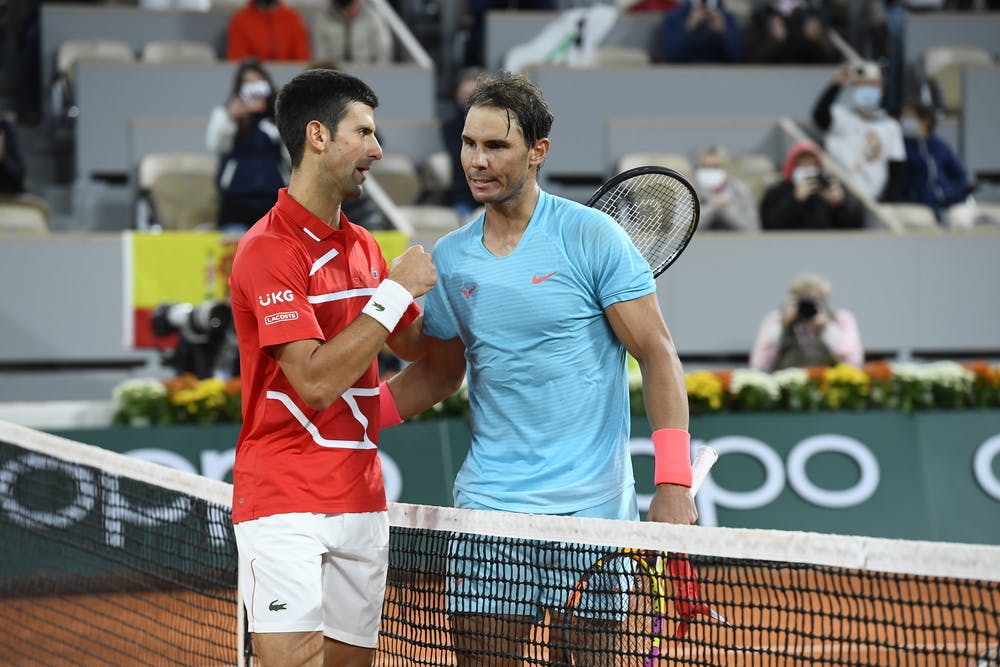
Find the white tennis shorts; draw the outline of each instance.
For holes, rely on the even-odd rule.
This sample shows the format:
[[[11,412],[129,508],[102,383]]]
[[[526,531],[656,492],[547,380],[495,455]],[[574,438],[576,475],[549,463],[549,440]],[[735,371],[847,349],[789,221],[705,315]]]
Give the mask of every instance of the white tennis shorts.
[[[321,631],[328,637],[356,646],[375,648],[377,644],[388,562],[389,526],[386,512],[339,514],[294,513],[274,515],[234,525],[239,557],[240,592],[247,611],[249,631],[263,633]]]

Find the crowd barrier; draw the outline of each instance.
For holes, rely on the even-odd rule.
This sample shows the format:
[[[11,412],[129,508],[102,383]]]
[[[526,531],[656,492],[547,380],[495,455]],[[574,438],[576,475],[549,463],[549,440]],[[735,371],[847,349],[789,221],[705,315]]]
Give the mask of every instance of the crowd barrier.
[[[993,229],[930,235],[922,233],[898,234],[873,230],[860,232],[776,232],[745,234],[700,231],[680,259],[657,280],[659,301],[681,355],[700,358],[746,358],[763,314],[782,303],[788,284],[799,271],[815,271],[829,278],[833,286],[832,306],[852,310],[859,320],[863,342],[870,354],[896,357],[1000,355],[1000,314],[995,287],[1000,283],[1000,235]],[[132,334],[133,244],[128,234],[62,234],[44,238],[7,238],[0,246],[0,263],[11,276],[33,276],[31,281],[7,281],[0,285],[0,321],[5,322],[5,344],[0,347],[0,364],[89,363],[136,358],[129,346]],[[205,275],[206,254],[170,256],[170,233],[164,233],[161,262],[175,267],[179,275]],[[59,270],[39,271],[37,267],[55,267]]]

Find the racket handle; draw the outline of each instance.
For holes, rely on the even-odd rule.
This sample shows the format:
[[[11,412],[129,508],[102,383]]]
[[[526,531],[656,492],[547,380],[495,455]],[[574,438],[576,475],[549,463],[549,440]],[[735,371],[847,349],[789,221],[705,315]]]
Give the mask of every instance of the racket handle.
[[[717,460],[719,455],[712,447],[702,445],[697,449],[692,466],[692,484],[690,488],[690,495],[695,496],[711,468]]]

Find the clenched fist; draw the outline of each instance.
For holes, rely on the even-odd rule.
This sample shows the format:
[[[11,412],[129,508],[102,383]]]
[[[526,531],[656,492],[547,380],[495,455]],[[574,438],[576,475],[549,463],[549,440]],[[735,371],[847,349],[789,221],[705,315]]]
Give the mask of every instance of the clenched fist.
[[[437,272],[431,260],[431,256],[421,245],[416,245],[409,248],[391,263],[389,278],[403,286],[416,298],[433,288],[437,278]]]

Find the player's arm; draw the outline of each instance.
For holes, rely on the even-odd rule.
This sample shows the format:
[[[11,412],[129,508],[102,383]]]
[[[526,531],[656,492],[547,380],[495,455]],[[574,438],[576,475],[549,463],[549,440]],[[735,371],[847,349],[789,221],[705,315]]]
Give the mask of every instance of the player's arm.
[[[425,338],[423,334],[423,315],[416,317],[408,326],[389,335],[386,342],[394,354],[401,359],[412,362],[422,357],[425,351]]]
[[[688,403],[684,373],[670,334],[662,316],[656,294],[652,293],[639,298],[614,304],[606,308],[606,314],[616,335],[631,355],[638,361],[643,381],[643,396],[649,421],[654,432],[663,429],[687,432],[689,423]],[[652,521],[688,524],[696,522],[697,513],[687,485],[664,483],[658,485],[647,516]],[[689,452],[685,449],[682,456],[689,466]]]
[[[400,372],[389,379],[387,383],[400,417],[406,419],[422,412],[454,393],[461,387],[466,371],[465,347],[460,338],[444,340],[427,336],[425,340],[425,354],[417,361],[409,365]]]
[[[396,313],[396,322],[415,297],[425,293],[435,284],[436,272],[428,254],[419,246],[413,246],[394,261],[389,276],[356,319],[343,330],[327,341],[311,339],[295,341],[273,346],[271,351],[296,393],[313,409],[325,409],[342,395],[369,367],[386,341],[395,322],[385,319],[389,314]]]

